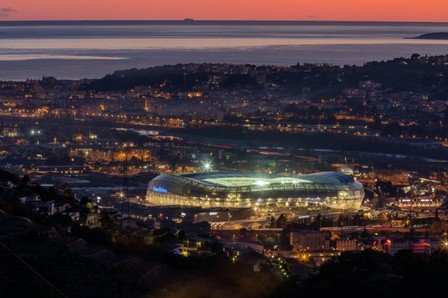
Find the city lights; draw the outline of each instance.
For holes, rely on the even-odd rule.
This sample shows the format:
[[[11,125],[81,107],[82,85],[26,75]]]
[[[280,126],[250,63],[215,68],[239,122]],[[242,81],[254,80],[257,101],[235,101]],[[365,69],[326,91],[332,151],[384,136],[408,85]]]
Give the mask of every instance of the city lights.
[[[345,12],[340,21],[318,21],[322,19],[337,19],[327,3],[313,12],[311,0],[296,1],[298,10],[282,9],[282,1],[272,1],[272,6],[289,21],[251,20],[230,21],[241,15],[241,6],[253,4],[253,12],[267,11],[270,4],[239,0],[219,1],[201,0],[201,10],[193,9],[194,1],[171,0],[180,4],[165,12],[181,20],[153,21],[161,9],[141,10],[144,0],[125,6],[148,21],[106,20],[107,15],[130,13],[113,7],[115,1],[92,0],[67,7],[65,1],[45,0],[53,9],[35,9],[17,0],[0,6],[0,56],[0,226],[1,297],[194,297],[199,296],[264,297],[424,297],[444,293],[448,276],[448,29],[446,9],[438,9],[436,17],[427,15],[436,0],[418,4],[417,18],[440,19],[441,23],[364,22],[362,14],[374,14],[363,1],[341,0],[352,4],[334,3]],[[393,16],[392,7],[405,17],[418,0],[396,0],[386,8],[375,2],[379,19]],[[58,21],[34,21],[28,18],[38,12],[51,14],[59,10]],[[203,18],[210,10],[235,16],[224,22]],[[82,21],[63,20],[76,6],[86,12]],[[310,22],[289,20],[303,13],[309,14]],[[94,21],[96,11],[104,15]]]

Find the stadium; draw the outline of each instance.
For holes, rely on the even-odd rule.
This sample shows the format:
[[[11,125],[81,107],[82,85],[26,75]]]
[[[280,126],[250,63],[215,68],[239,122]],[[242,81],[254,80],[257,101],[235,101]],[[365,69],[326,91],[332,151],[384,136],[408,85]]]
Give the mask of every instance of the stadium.
[[[146,198],[149,204],[168,206],[196,207],[209,208],[252,208],[256,211],[261,210],[268,211],[289,210],[298,208],[319,209],[356,210],[360,208],[364,195],[363,186],[351,176],[338,172],[323,172],[305,175],[285,176],[254,173],[228,172],[208,172],[200,173],[179,175],[167,174],[162,174],[149,181]]]

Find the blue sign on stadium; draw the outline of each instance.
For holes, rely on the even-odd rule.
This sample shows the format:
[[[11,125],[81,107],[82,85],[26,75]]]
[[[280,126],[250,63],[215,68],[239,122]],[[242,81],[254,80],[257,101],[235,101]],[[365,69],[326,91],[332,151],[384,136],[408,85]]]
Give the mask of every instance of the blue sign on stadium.
[[[168,193],[168,190],[162,187],[158,186],[153,186],[153,189],[152,187],[153,192],[164,193]]]

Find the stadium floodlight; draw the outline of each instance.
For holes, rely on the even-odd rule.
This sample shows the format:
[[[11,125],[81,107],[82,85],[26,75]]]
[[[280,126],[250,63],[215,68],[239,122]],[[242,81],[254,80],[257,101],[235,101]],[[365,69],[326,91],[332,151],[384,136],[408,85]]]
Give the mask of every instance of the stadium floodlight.
[[[210,172],[212,168],[212,165],[210,161],[203,161],[202,164],[203,162],[203,167],[205,172]]]

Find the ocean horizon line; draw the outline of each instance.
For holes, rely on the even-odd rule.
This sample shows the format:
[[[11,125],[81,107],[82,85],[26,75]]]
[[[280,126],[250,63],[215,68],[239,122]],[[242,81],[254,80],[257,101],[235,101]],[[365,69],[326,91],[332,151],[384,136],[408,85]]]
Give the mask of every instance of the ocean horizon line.
[[[0,20],[0,25],[7,24],[18,24],[25,23],[29,24],[36,23],[36,24],[47,23],[59,24],[63,23],[67,24],[72,23],[84,24],[113,23],[125,23],[142,24],[146,23],[175,24],[204,25],[213,23],[228,24],[323,24],[327,23],[350,24],[426,24],[430,25],[435,24],[448,24],[448,21],[412,21],[376,20],[208,20],[189,18],[184,19],[156,20],[146,20],[142,19],[138,20],[115,19],[107,19],[103,20],[89,19],[81,20],[83,19],[63,20]]]

